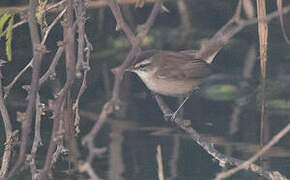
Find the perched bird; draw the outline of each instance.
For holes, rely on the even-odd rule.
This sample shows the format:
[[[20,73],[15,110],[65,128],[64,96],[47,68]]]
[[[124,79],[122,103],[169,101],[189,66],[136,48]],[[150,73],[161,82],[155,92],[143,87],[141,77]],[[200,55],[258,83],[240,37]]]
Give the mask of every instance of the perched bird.
[[[167,51],[151,50],[149,51],[145,51],[138,56],[135,64],[126,70],[136,73],[150,90],[155,93],[168,96],[179,97],[185,97],[184,101],[174,114],[173,119],[181,107],[186,101],[189,97],[193,91],[197,90],[204,79],[208,77],[212,73],[212,69],[210,65],[205,61],[199,58],[195,58],[194,53],[189,53],[181,51],[179,52]]]

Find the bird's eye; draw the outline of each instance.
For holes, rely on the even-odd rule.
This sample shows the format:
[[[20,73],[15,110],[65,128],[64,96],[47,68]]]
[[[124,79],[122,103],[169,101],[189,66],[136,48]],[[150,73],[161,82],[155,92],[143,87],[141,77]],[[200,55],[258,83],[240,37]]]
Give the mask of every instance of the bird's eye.
[[[143,70],[150,64],[148,63],[141,63],[143,64],[138,64],[136,67],[136,69]]]
[[[141,69],[145,68],[148,64],[140,64],[139,67]]]

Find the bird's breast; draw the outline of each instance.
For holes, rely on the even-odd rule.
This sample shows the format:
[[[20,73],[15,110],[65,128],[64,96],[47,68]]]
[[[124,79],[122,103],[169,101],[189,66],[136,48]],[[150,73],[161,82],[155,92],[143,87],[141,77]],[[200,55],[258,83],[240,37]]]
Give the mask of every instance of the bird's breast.
[[[184,96],[189,94],[193,91],[197,89],[200,83],[200,80],[175,80],[169,79],[171,80],[166,79],[158,78],[155,77],[153,73],[152,75],[147,74],[143,76],[141,75],[143,74],[138,74],[139,76],[143,81],[147,87],[147,88],[156,93],[169,96]]]

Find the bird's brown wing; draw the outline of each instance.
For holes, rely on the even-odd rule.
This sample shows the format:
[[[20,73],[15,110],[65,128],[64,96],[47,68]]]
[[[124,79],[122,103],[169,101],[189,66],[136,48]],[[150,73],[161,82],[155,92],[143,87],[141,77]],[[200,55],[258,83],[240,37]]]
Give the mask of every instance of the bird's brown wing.
[[[186,80],[194,78],[197,79],[202,79],[210,75],[212,71],[212,70],[209,64],[204,61],[200,59],[195,58],[192,56],[186,55],[182,53],[167,52],[163,52],[167,54],[160,55],[162,56],[156,57],[158,56],[157,54],[154,58],[156,59],[155,63],[160,63],[160,66],[159,71],[156,72],[156,76],[160,78],[167,79],[172,79],[179,80],[181,79]],[[166,58],[166,61],[162,61],[161,58]]]

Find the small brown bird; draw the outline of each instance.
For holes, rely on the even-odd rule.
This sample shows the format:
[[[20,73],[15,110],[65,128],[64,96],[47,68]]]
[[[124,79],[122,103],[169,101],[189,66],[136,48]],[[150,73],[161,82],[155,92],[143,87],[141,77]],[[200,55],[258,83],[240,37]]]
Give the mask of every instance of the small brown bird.
[[[185,52],[161,51],[155,50],[145,51],[137,58],[137,63],[133,66],[127,70],[137,74],[151,91],[155,93],[168,96],[181,97],[186,97],[184,101],[178,109],[174,114],[175,116],[177,112],[189,97],[192,92],[198,89],[203,80],[209,76],[212,72],[212,68],[208,63],[201,59],[194,57],[194,54],[190,54]]]

